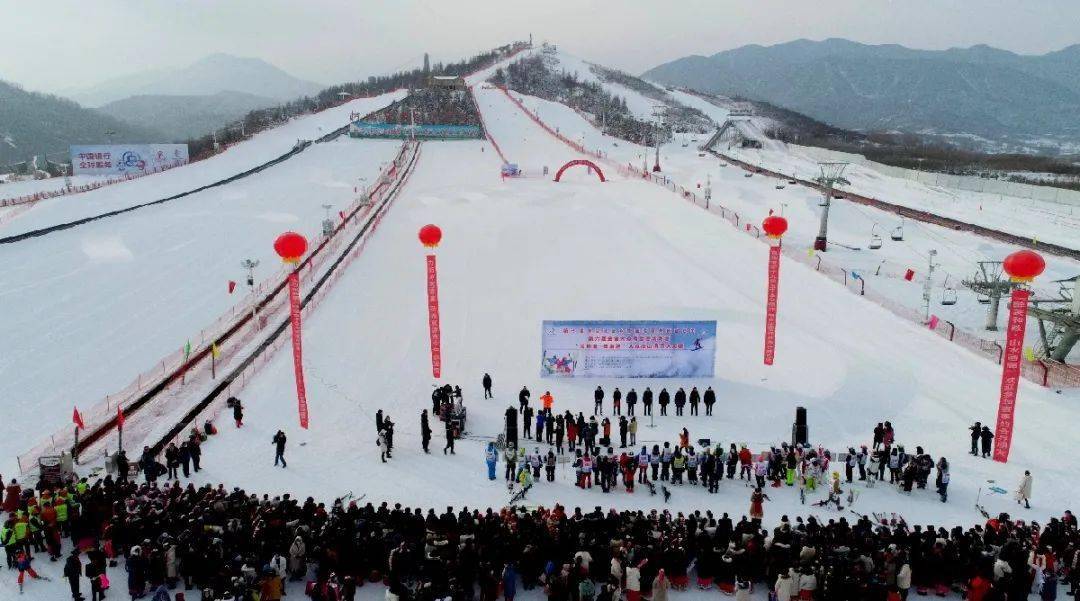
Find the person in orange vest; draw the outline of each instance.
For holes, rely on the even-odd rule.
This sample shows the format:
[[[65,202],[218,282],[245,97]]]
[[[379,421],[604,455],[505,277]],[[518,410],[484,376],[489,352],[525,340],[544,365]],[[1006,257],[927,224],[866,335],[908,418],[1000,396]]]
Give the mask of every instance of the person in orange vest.
[[[543,405],[544,410],[551,410],[553,405],[553,397],[549,391],[545,391],[544,395],[541,396],[541,400]]]

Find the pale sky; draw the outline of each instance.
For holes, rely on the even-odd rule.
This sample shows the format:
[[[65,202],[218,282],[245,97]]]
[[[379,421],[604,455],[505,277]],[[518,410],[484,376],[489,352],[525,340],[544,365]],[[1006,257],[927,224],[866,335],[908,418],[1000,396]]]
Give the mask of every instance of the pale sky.
[[[1025,54],[1040,54],[1080,42],[1080,0],[540,0],[495,2],[487,0],[80,0],[0,0],[0,79],[16,82],[29,89],[52,92],[94,84],[109,78],[155,68],[183,66],[214,52],[260,57],[299,77],[331,85],[419,65],[425,50],[436,60],[454,60],[532,34],[535,41],[549,41],[587,60],[637,73],[663,62],[693,53],[706,55],[752,43],[767,45],[802,38],[843,37],[866,43],[897,43],[914,48],[939,49],[983,43]]]

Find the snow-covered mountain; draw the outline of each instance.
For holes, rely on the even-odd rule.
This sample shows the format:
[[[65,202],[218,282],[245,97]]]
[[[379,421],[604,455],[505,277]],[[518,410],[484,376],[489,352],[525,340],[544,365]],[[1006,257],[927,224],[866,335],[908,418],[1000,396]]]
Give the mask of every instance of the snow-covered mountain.
[[[186,67],[138,73],[105,81],[89,87],[64,91],[65,95],[86,106],[97,107],[131,96],[150,95],[211,95],[226,91],[238,92],[280,100],[289,100],[302,96],[316,93],[324,87],[320,84],[296,78],[283,70],[258,58],[242,57],[219,53],[210,55]]]

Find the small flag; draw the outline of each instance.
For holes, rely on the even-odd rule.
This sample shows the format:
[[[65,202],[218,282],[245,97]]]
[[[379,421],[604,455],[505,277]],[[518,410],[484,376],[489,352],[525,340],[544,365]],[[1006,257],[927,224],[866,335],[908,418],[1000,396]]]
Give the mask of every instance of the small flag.
[[[346,217],[345,212],[343,211],[339,211],[339,216],[342,221],[345,221]]]
[[[807,251],[807,256],[809,257],[813,257],[814,255],[814,249],[812,248],[808,248]]]
[[[212,355],[213,358],[216,359],[220,357],[220,350],[217,344],[216,343],[212,343],[211,351]]]
[[[76,428],[80,430],[85,429],[85,424],[76,406],[73,411],[73,423],[75,424]]]
[[[118,406],[117,411],[117,426],[122,429],[125,421],[125,417],[122,408]]]
[[[184,350],[184,358],[185,362],[187,361],[191,353],[191,345],[190,340],[188,340],[185,345]]]
[[[904,275],[904,279],[907,281],[912,281],[915,275],[915,271],[911,269],[907,269]]]
[[[1028,346],[1023,349],[1024,358],[1029,362],[1034,362],[1036,359],[1035,353],[1033,347]]]
[[[228,293],[231,294],[234,292],[236,286],[236,282],[231,280],[229,280],[227,285],[228,289]]]
[[[939,319],[936,315],[932,315],[929,320],[927,324],[928,328],[932,330],[936,328],[939,323]]]
[[[1033,237],[1032,240],[1032,242],[1033,246],[1037,246],[1038,240],[1037,242],[1037,237]]]
[[[861,280],[862,278],[857,272],[853,271],[851,273],[852,278],[856,280]]]

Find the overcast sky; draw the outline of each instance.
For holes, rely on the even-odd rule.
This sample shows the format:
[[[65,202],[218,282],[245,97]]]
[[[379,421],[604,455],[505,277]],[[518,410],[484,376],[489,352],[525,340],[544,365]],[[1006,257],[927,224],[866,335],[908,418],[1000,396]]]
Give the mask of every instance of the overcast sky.
[[[418,65],[425,50],[436,60],[453,60],[533,33],[534,41],[550,41],[583,58],[636,73],[686,54],[709,54],[751,43],[766,45],[801,38],[843,37],[867,43],[897,43],[916,48],[939,49],[983,43],[1026,54],[1040,54],[1080,42],[1080,0],[629,0],[607,1],[573,0],[486,1],[478,0],[116,0],[46,1],[0,0],[0,77],[30,89],[54,92],[98,83],[112,77],[155,68],[182,66],[215,52],[262,58],[298,76],[328,85]]]

